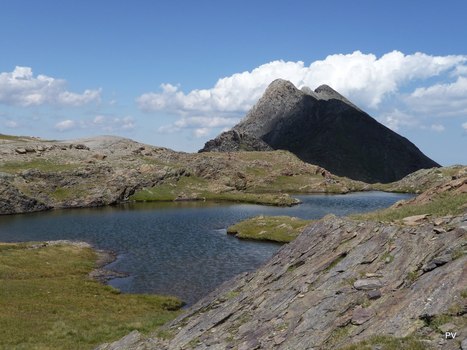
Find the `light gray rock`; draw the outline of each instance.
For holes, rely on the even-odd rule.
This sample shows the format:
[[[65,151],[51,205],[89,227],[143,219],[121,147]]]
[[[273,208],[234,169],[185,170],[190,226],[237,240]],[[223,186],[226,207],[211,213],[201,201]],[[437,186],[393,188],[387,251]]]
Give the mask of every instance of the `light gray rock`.
[[[366,308],[358,307],[353,311],[352,316],[351,323],[354,325],[361,325],[370,320],[374,315],[374,314],[373,310]]]
[[[26,154],[27,152],[28,151],[24,148],[16,148],[15,151],[16,153],[21,154]]]
[[[467,350],[467,338],[466,338],[462,340],[461,345],[461,349],[463,350]]]
[[[144,349],[143,345],[139,343],[141,343],[142,338],[141,334],[137,331],[133,331],[121,339],[112,343],[103,344],[94,350],[131,350]]]
[[[382,282],[378,279],[370,278],[372,279],[360,279],[354,282],[353,285],[355,289],[360,290],[372,290],[381,288],[383,286]]]

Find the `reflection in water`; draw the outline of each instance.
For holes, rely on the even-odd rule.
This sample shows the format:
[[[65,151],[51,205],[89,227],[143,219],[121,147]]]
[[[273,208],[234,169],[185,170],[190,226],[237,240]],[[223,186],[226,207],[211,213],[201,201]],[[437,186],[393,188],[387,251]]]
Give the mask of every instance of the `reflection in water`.
[[[254,269],[267,260],[281,246],[273,243],[242,241],[226,234],[227,227],[241,220],[258,215],[289,215],[309,219],[319,218],[327,214],[346,215],[350,213],[369,211],[389,206],[399,200],[408,198],[408,195],[372,192],[343,195],[319,195],[297,196],[304,203],[298,206],[287,208],[270,207],[257,205],[204,202],[152,203],[134,203],[113,207],[65,210],[0,217],[0,241],[19,241],[68,239],[86,241],[101,249],[114,250],[119,258],[109,266],[113,269],[129,273],[129,277],[114,280],[109,283],[125,292],[168,294],[175,295],[190,304],[202,297],[224,281],[240,273]]]

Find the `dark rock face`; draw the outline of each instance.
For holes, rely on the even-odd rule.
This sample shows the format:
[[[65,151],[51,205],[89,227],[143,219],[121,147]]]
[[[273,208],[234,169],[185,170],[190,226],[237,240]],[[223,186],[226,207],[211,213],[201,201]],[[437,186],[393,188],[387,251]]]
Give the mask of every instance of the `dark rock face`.
[[[371,183],[378,182],[386,183],[396,181],[419,169],[437,167],[437,163],[427,157],[411,142],[379,123],[331,88],[325,85],[320,86],[314,92],[306,88],[299,90],[290,82],[278,79],[272,82],[256,105],[252,108],[245,118],[230,131],[222,134],[214,140],[208,141],[200,152],[213,151],[263,150],[267,145],[273,149],[284,149],[292,152],[304,161],[321,166],[335,174]],[[231,135],[242,136],[236,138]]]
[[[207,148],[221,152],[242,151],[269,151],[274,150],[269,145],[260,139],[250,136],[251,135],[241,133],[235,130],[229,130],[231,131],[224,132],[215,139],[211,140],[206,143],[205,148]]]
[[[0,175],[0,214],[11,214],[27,212],[43,211],[51,208],[50,207],[34,198],[29,197],[21,192],[13,186],[11,182],[7,180]]]

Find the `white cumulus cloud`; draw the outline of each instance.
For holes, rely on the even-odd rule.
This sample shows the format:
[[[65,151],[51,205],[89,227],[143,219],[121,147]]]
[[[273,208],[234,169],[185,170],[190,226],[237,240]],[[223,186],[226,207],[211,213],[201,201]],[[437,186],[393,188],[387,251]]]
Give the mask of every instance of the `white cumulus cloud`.
[[[465,129],[463,130],[467,132],[467,122],[466,122],[462,124],[462,128]]]
[[[20,125],[15,121],[9,120],[5,122],[5,126],[8,128],[16,128]]]
[[[58,122],[55,126],[55,128],[60,131],[66,131],[74,128],[78,125],[77,124],[75,121],[68,119],[69,120],[65,120]]]
[[[112,132],[120,130],[131,130],[135,128],[135,122],[133,117],[129,116],[122,117],[110,116],[97,115],[92,121],[88,122],[84,121],[83,123],[83,127],[88,128],[98,129],[107,132]]]
[[[274,61],[260,66],[249,72],[238,73],[218,80],[214,87],[207,89],[196,89],[186,93],[180,90],[179,86],[168,84],[161,84],[162,92],[151,92],[141,95],[137,100],[139,107],[145,111],[166,111],[178,113],[183,115],[192,114],[234,113],[245,112],[257,101],[271,81],[278,78],[289,80],[298,87],[307,86],[314,88],[322,84],[328,84],[364,108],[377,107],[385,96],[396,92],[403,86],[414,80],[436,76],[443,72],[453,69],[467,61],[467,56],[432,56],[421,53],[406,55],[398,51],[390,52],[378,58],[372,54],[365,54],[355,50],[352,54],[341,54],[331,55],[322,60],[316,61],[307,66],[301,61],[296,62]]]
[[[257,102],[266,88],[273,80],[280,78],[288,80],[298,87],[308,86],[313,89],[322,84],[330,85],[357,105],[365,110],[371,109],[378,111],[383,101],[390,98],[394,99],[402,106],[391,111],[381,111],[380,119],[395,130],[402,126],[418,124],[413,115],[422,112],[425,101],[429,101],[431,107],[438,108],[448,107],[450,111],[464,110],[467,103],[466,85],[467,79],[461,76],[466,70],[467,55],[434,56],[421,53],[406,55],[398,51],[393,51],[379,57],[357,51],[350,54],[335,54],[307,65],[303,61],[289,62],[279,60],[264,64],[250,71],[235,74],[219,79],[213,87],[205,89],[197,89],[187,92],[182,91],[181,86],[170,84],[162,84],[160,92],[147,92],[136,99],[140,109],[146,112],[168,112],[183,117],[175,123],[159,128],[161,132],[177,131],[183,128],[193,128],[193,123],[197,124],[195,129],[204,129],[196,135],[209,133],[205,130],[221,126],[210,123],[218,118],[223,118],[231,120],[224,125],[233,125]],[[401,92],[414,86],[423,86],[423,81],[445,75],[458,80],[454,82],[419,88],[413,91],[412,95]]]
[[[381,123],[382,123],[392,130],[397,132],[403,127],[413,128],[419,126],[419,122],[414,116],[407,113],[396,108],[392,111],[385,113],[379,118]]]
[[[210,130],[209,128],[198,128],[194,130],[194,136],[199,138],[207,136],[209,134]]]
[[[438,132],[442,132],[446,130],[445,129],[444,125],[440,124],[432,124],[431,126],[431,130]]]
[[[407,103],[411,109],[419,113],[441,116],[449,116],[463,114],[467,114],[467,77],[459,76],[455,82],[438,84],[427,87],[421,87],[414,90],[407,98]]]
[[[228,130],[236,124],[237,120],[232,118],[224,117],[216,117],[199,116],[195,117],[183,117],[171,124],[159,127],[158,131],[161,133],[172,133],[180,131],[183,129],[192,129],[192,134],[196,137],[203,137],[208,135],[213,128],[222,128]]]
[[[66,90],[66,81],[61,79],[52,78],[45,75],[40,75],[34,76],[32,69],[29,67],[21,67],[17,66],[12,72],[4,72],[0,73],[0,104],[23,106],[24,107],[48,104],[52,105],[79,106],[94,102],[98,102],[100,99],[101,90],[86,90],[80,94]]]
[[[75,120],[69,119],[61,121],[55,124],[55,129],[59,131],[67,131],[73,129],[82,129],[95,130],[105,132],[127,131],[131,130],[135,128],[135,122],[133,117],[131,116],[120,117],[116,116],[110,116],[98,115],[91,119],[85,119]]]

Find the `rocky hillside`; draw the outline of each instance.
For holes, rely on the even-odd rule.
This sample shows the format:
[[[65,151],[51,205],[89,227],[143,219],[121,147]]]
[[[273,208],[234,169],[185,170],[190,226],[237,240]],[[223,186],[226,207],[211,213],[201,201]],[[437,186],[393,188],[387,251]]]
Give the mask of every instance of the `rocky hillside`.
[[[146,338],[135,332],[112,344],[104,344],[100,349],[292,349],[458,349],[467,346],[467,217],[467,174],[431,188],[414,199],[378,213],[378,222],[370,214],[365,218],[340,218],[329,216],[309,225],[298,238],[278,251],[266,264],[254,272],[246,273],[226,283],[192,307],[157,334]],[[445,339],[446,332],[456,333],[457,339]]]
[[[366,184],[334,176],[325,169],[302,162],[296,156],[284,151],[263,152],[186,154],[144,144],[118,137],[106,136],[70,141],[51,141],[0,135],[0,214],[10,214],[45,210],[49,209],[99,206],[119,203],[131,200],[151,201],[164,200],[229,200],[278,205],[291,205],[297,202],[286,193],[305,193],[322,192],[340,193],[364,189]]]
[[[385,127],[331,88],[325,85],[319,87],[314,91],[308,88],[299,90],[290,82],[279,79],[272,82],[256,105],[250,110],[245,118],[231,130],[223,133],[216,138],[207,142],[200,152],[256,150],[261,151],[273,149],[281,149],[290,151],[306,162],[320,166],[335,174],[370,183],[380,182],[385,183],[396,181],[419,169],[436,167],[440,166],[427,157],[413,144],[405,138]]]

